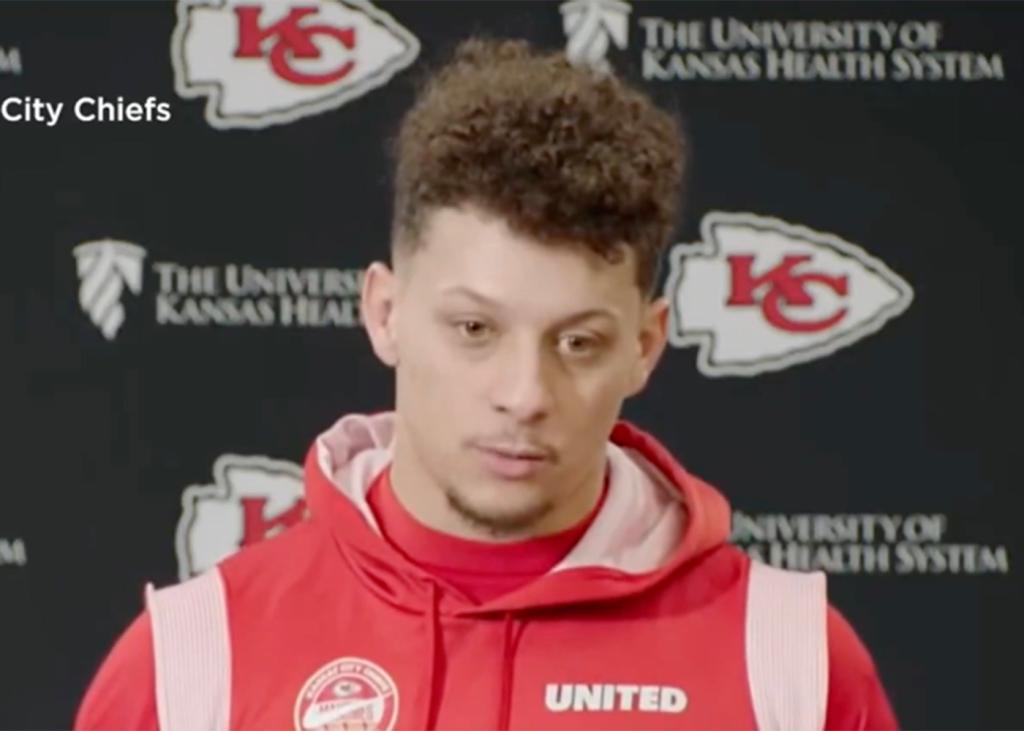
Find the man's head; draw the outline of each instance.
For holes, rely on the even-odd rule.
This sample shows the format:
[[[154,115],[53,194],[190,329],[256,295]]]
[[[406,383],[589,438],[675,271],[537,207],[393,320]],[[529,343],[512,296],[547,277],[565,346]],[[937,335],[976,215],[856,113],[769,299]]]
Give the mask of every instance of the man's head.
[[[472,40],[461,45],[451,63],[433,76],[402,123],[395,149],[397,156],[392,247],[394,271],[379,263],[368,269],[362,312],[377,355],[396,370],[397,451],[394,470],[416,468],[416,479],[436,494],[416,496],[477,528],[508,537],[541,533],[562,527],[592,495],[585,493],[603,474],[605,441],[625,399],[643,388],[665,345],[667,304],[652,297],[658,262],[673,230],[683,168],[683,137],[673,118],[615,78],[571,66],[560,52],[537,53],[524,43]]]

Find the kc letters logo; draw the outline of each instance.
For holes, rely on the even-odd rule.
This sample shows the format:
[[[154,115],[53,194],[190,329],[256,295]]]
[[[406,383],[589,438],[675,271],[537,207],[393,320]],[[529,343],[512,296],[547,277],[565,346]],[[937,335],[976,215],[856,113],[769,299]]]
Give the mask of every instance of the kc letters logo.
[[[908,308],[914,296],[911,286],[865,250],[836,236],[767,217],[744,213],[711,212],[701,221],[702,242],[676,245],[670,253],[670,274],[665,288],[673,313],[669,340],[675,347],[699,346],[698,367],[705,376],[753,376],[825,357],[877,331]]]
[[[303,0],[299,2],[253,2],[249,0],[178,0],[177,23],[172,36],[171,51],[177,93],[184,98],[207,97],[206,119],[215,129],[258,128],[290,122],[336,108],[383,85],[419,56],[419,40],[386,13],[362,0]]]
[[[302,468],[296,463],[259,456],[244,456],[227,454],[220,457],[214,465],[214,484],[189,486],[184,492],[182,499],[182,513],[177,527],[176,544],[180,580],[184,581],[209,569],[223,559],[243,548],[274,536],[283,530],[304,520],[309,515],[303,497]]]

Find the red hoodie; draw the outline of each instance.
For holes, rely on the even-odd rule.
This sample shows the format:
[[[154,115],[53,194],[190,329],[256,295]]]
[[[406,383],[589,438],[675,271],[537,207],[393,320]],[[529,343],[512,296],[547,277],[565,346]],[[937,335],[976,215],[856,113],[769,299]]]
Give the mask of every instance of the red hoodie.
[[[311,519],[274,538],[237,552],[214,568],[220,598],[214,611],[225,641],[190,625],[173,636],[162,628],[155,643],[151,610],[142,613],[117,643],[92,682],[77,715],[75,729],[157,729],[168,725],[168,685],[187,697],[212,696],[231,729],[277,729],[755,729],[764,717],[752,688],[750,650],[745,632],[751,560],[728,543],[731,510],[720,493],[682,468],[655,439],[626,423],[617,424],[609,443],[610,480],[606,494],[583,535],[555,567],[521,587],[480,602],[407,558],[383,537],[366,497],[369,488],[390,462],[391,414],[344,417],[317,440],[306,459],[305,484]],[[867,651],[838,611],[822,604],[822,641],[827,643],[827,705],[821,715],[826,729],[897,729],[896,721]],[[194,657],[195,677],[175,678],[159,658],[176,650]]]

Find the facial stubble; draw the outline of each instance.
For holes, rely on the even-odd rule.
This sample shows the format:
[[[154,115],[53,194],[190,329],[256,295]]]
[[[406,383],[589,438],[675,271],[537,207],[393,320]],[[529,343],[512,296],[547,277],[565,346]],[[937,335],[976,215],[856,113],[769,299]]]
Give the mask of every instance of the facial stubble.
[[[450,508],[468,524],[487,533],[496,539],[524,533],[530,527],[538,523],[553,510],[554,504],[548,499],[514,512],[482,512],[461,497],[457,489],[449,485],[443,488],[443,493]]]

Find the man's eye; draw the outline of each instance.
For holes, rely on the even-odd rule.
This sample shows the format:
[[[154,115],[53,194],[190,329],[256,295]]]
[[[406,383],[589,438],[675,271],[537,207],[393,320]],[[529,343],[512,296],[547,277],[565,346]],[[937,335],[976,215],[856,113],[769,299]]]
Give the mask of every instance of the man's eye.
[[[489,333],[489,329],[486,324],[480,321],[468,320],[456,322],[456,326],[462,335],[466,338],[472,340],[477,340],[481,339]]]
[[[563,351],[570,355],[587,355],[597,350],[599,344],[597,339],[590,336],[578,334],[571,334],[563,336],[560,340]]]

